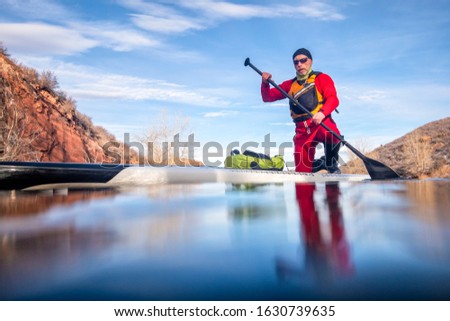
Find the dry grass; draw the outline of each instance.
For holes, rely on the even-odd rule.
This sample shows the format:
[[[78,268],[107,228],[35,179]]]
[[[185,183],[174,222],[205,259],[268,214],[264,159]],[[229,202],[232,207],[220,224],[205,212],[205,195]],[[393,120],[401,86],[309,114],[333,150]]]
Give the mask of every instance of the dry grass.
[[[430,177],[449,178],[450,178],[450,165],[446,164],[443,165],[432,171]]]

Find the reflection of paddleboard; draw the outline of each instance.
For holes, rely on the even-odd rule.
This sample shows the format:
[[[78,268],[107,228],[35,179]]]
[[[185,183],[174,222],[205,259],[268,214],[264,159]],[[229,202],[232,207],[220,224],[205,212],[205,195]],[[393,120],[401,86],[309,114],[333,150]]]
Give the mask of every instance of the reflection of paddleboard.
[[[0,162],[0,189],[4,190],[21,189],[93,188],[131,186],[141,186],[165,183],[211,183],[215,182],[234,183],[271,183],[294,182],[318,182],[341,181],[358,181],[370,179],[369,175],[324,174],[318,173],[312,174],[287,171],[249,170],[203,167],[161,167],[130,165],[71,163],[10,162]]]

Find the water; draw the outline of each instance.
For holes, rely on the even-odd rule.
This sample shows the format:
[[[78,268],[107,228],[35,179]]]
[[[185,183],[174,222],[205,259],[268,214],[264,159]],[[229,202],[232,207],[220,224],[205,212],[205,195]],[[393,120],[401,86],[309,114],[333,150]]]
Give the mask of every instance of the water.
[[[208,184],[167,185],[121,190],[70,191],[66,193],[36,193],[2,192],[0,198],[0,299],[7,300],[336,300],[450,300],[450,180],[376,182],[257,185]]]

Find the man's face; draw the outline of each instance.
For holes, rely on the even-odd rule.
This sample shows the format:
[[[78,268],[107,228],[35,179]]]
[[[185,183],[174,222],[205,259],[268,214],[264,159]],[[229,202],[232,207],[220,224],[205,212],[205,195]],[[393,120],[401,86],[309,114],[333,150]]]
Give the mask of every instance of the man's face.
[[[302,54],[299,55],[295,56],[293,62],[294,62],[294,66],[296,70],[296,72],[300,75],[306,75],[307,73],[310,69],[313,61],[306,56]]]

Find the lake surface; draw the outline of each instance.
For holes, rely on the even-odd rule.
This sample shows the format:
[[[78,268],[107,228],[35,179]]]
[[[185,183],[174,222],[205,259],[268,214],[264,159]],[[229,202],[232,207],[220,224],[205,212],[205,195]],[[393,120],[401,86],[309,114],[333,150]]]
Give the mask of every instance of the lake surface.
[[[57,193],[5,192],[0,193],[0,299],[5,300],[450,300],[450,180],[401,181],[258,185],[204,184],[178,185],[159,185],[151,187],[119,190],[83,190]]]

